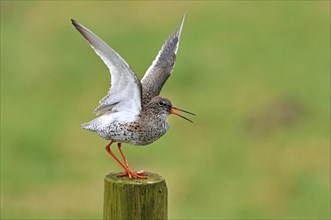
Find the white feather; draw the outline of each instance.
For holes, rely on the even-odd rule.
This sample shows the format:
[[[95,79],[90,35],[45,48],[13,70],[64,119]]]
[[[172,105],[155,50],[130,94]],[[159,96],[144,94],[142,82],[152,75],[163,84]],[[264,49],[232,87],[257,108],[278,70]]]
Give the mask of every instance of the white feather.
[[[136,119],[136,117],[140,114],[141,108],[141,85],[135,74],[123,58],[95,34],[84,26],[73,20],[72,22],[77,29],[89,43],[96,53],[103,61],[107,66],[110,71],[111,77],[111,87],[108,93],[104,98],[100,100],[100,104],[95,111],[97,114],[102,113],[106,113],[106,114],[90,122],[91,124],[93,121],[99,123],[99,119],[104,119],[106,124],[113,120],[119,120],[125,122],[130,122]],[[87,127],[87,124],[83,125]]]

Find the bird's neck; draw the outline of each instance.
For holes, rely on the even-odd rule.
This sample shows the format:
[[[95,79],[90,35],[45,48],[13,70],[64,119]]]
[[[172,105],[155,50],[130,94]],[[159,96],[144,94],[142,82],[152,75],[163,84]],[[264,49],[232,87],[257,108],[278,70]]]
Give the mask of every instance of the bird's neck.
[[[141,115],[141,119],[144,119],[141,121],[146,121],[151,123],[150,127],[151,126],[155,127],[155,129],[162,127],[166,129],[168,129],[169,125],[168,124],[168,115],[170,114],[160,112],[152,108],[146,108],[142,110]]]

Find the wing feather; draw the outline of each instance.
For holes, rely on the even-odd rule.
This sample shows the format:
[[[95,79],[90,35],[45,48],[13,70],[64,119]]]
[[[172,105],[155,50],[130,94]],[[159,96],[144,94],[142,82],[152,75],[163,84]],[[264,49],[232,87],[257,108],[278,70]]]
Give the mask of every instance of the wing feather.
[[[176,55],[177,53],[181,34],[185,18],[185,14],[180,25],[177,30],[177,31],[170,35],[162,47],[152,64],[148,69],[145,74],[141,82],[142,86],[143,94],[143,104],[147,103],[154,97],[160,94],[160,92],[164,84],[170,75],[174,67],[176,59]]]
[[[141,109],[141,84],[132,70],[122,57],[96,35],[91,31],[79,23],[72,19],[72,23],[88,42],[90,45],[107,66],[110,71],[112,83],[110,89],[108,93],[104,98],[100,100],[99,105],[94,112],[97,114],[108,112],[126,112],[134,117],[140,113]]]

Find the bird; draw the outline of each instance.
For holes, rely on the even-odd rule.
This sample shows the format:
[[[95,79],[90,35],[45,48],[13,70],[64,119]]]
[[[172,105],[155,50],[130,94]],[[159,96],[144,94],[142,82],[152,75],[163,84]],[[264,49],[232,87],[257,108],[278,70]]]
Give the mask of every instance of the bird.
[[[124,170],[124,172],[117,175],[120,177],[126,176],[130,178],[146,178],[146,174],[143,170],[134,172],[136,171],[131,170],[122,149],[122,143],[142,146],[150,144],[158,139],[166,133],[169,128],[168,116],[172,114],[176,115],[188,121],[193,122],[190,119],[178,113],[180,111],[192,115],[196,114],[174,106],[169,99],[160,96],[161,89],[171,74],[175,64],[181,34],[185,18],[185,14],[180,24],[176,31],[169,36],[158,53],[155,59],[147,70],[141,81],[137,77],[132,69],[122,57],[98,36],[75,20],[71,19],[72,24],[85,39],[96,53],[108,67],[111,77],[111,85],[108,94],[99,101],[99,105],[95,110],[96,115],[102,115],[89,122],[82,124],[82,128],[96,133],[100,136],[109,141],[105,148],[110,155],[115,159]],[[122,158],[122,161],[116,156],[110,148],[112,143],[116,143]]]

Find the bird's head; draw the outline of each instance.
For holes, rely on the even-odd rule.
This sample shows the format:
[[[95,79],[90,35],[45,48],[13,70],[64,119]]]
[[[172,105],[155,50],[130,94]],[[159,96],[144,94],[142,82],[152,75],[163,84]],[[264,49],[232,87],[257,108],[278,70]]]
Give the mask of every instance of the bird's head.
[[[163,97],[157,96],[150,101],[149,106],[150,107],[154,108],[158,112],[168,114],[166,115],[172,114],[176,115],[182,118],[191,122],[193,122],[193,121],[181,115],[175,111],[175,110],[187,113],[192,115],[196,115],[195,114],[190,112],[176,107],[172,105],[171,101]]]

